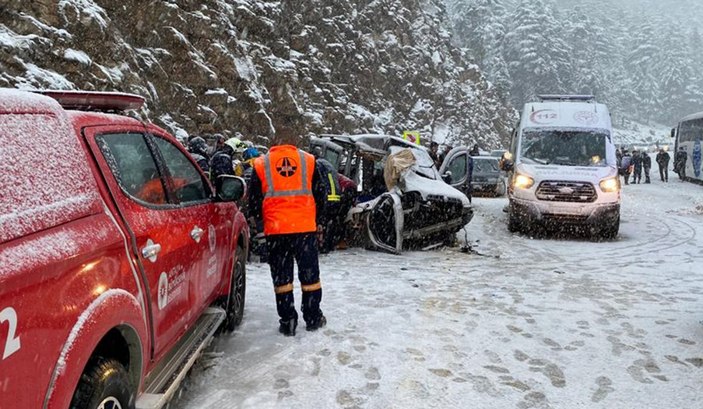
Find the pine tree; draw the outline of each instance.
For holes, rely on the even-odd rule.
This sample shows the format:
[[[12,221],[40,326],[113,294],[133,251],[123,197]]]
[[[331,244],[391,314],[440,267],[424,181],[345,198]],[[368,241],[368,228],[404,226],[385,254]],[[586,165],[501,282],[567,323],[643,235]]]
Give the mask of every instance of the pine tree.
[[[630,109],[639,119],[649,122],[657,115],[653,113],[660,111],[662,107],[660,100],[660,84],[656,74],[655,66],[658,62],[660,52],[656,42],[656,33],[651,19],[645,18],[630,26],[630,32],[629,51],[626,57],[625,67],[630,77],[631,89],[635,97],[630,103]]]
[[[505,56],[513,86],[512,101],[518,106],[542,93],[562,93],[568,91],[568,85],[572,74],[571,55],[572,49],[565,41],[560,24],[555,19],[551,5],[541,0],[522,0],[512,14],[508,33],[505,38]]]
[[[455,43],[460,47],[465,48],[470,57],[484,72],[489,80],[503,93],[508,93],[511,85],[508,70],[502,54],[504,37],[506,32],[505,24],[507,12],[503,5],[502,0],[455,0],[448,3],[453,22]]]

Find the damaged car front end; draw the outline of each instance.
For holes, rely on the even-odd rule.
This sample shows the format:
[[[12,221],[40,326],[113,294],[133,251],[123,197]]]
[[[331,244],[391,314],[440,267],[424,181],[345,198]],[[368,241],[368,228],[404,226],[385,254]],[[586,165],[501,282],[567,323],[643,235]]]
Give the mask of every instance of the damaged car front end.
[[[473,213],[470,202],[465,194],[444,182],[425,148],[407,142],[397,137],[378,135],[362,135],[348,136],[327,135],[311,140],[312,149],[322,150],[323,156],[334,160],[339,172],[355,181],[358,186],[358,202],[349,212],[347,219],[355,242],[367,248],[381,250],[397,254],[406,249],[428,248],[453,242],[458,231],[472,219]]]

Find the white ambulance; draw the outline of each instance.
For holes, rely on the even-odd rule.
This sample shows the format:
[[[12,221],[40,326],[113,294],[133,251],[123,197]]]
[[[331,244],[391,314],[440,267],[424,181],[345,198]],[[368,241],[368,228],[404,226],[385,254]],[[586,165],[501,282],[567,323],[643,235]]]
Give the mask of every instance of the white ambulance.
[[[528,230],[535,224],[550,225],[561,229],[570,226],[584,226],[605,239],[616,238],[619,229],[621,193],[609,111],[605,105],[596,103],[594,96],[580,95],[541,95],[538,102],[527,103],[524,108],[518,128],[514,132],[510,149],[504,161],[506,170],[510,170],[508,227],[510,231]]]

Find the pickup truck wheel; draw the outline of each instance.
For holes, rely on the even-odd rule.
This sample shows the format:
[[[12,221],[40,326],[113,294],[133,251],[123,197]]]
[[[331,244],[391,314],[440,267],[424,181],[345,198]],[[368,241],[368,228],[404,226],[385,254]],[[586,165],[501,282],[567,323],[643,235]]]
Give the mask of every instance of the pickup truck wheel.
[[[237,251],[232,280],[232,286],[227,306],[227,316],[224,325],[224,329],[231,333],[235,328],[241,324],[243,317],[245,300],[246,286],[246,263],[244,249],[238,246]]]
[[[100,358],[86,370],[81,377],[70,405],[70,409],[130,409],[134,408],[133,392],[130,385],[128,374],[124,366],[116,360],[111,359]]]

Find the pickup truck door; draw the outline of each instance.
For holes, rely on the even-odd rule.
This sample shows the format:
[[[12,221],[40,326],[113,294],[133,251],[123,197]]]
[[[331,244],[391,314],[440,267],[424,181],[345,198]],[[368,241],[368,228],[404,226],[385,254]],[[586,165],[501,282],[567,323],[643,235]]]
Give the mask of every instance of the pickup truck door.
[[[443,176],[448,172],[452,172],[448,182],[453,187],[467,195],[467,197],[471,198],[471,168],[472,162],[468,153],[468,149],[464,147],[458,147],[451,150],[446,156],[438,172]]]
[[[193,266],[187,271],[193,305],[197,317],[201,311],[213,302],[219,285],[225,282],[229,284],[231,270],[230,265],[233,255],[234,247],[232,243],[234,215],[236,211],[235,203],[217,203],[211,200],[213,189],[207,181],[197,165],[183,149],[158,133],[152,133],[152,140],[158,150],[168,177],[173,200],[179,205],[178,217],[171,226],[173,231],[189,233],[192,258],[182,262]]]
[[[139,266],[144,284],[146,304],[150,309],[153,358],[159,357],[173,345],[187,329],[188,323],[192,318],[194,297],[190,290],[189,275],[201,260],[189,230],[185,228],[187,217],[170,193],[171,182],[165,169],[156,159],[159,155],[144,127],[133,126],[85,127],[84,134],[97,162],[122,222],[127,228],[134,259]]]

